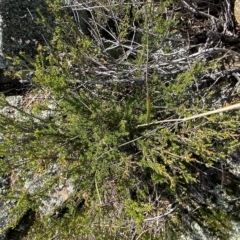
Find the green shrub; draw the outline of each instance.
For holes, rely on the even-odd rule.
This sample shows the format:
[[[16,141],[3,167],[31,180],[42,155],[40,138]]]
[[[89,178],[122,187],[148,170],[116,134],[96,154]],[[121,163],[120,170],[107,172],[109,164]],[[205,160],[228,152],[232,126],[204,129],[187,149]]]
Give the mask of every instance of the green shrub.
[[[182,71],[176,75],[160,76],[161,69],[146,69],[146,64],[150,64],[150,56],[159,49],[167,36],[174,35],[176,23],[172,18],[168,21],[160,14],[165,7],[170,7],[170,1],[164,1],[158,6],[144,5],[141,11],[136,10],[142,20],[139,26],[143,31],[139,49],[134,52],[134,56],[124,58],[125,52],[120,52],[116,55],[106,54],[102,48],[106,44],[98,45],[94,40],[78,31],[77,27],[67,15],[63,20],[64,11],[60,6],[60,1],[48,2],[48,9],[55,18],[56,25],[51,33],[52,37],[48,44],[38,44],[36,57],[31,63],[34,70],[35,93],[43,89],[50,93],[49,97],[35,103],[25,111],[20,107],[15,109],[19,115],[15,119],[1,113],[0,124],[4,140],[0,145],[1,153],[4,157],[1,161],[1,174],[10,174],[14,169],[19,172],[18,180],[4,199],[15,199],[17,203],[12,210],[15,218],[11,219],[9,226],[14,227],[27,209],[31,208],[37,213],[35,222],[28,235],[33,239],[47,239],[55,237],[59,239],[74,239],[78,238],[95,239],[109,239],[114,238],[129,239],[129,235],[149,239],[175,239],[190,227],[187,218],[200,219],[209,232],[227,237],[220,222],[226,221],[229,228],[231,224],[227,219],[228,214],[213,203],[211,197],[204,195],[210,188],[208,184],[203,192],[203,172],[214,168],[215,164],[237,145],[236,136],[239,126],[237,113],[214,115],[185,122],[176,122],[148,125],[141,127],[136,126],[146,123],[147,118],[152,122],[162,119],[181,118],[211,109],[213,99],[217,90],[192,90],[192,86],[199,76],[216,68],[217,64],[195,61],[187,71]],[[49,191],[53,191],[54,184],[70,178],[76,189],[75,193],[66,200],[65,206],[69,211],[61,217],[53,216],[40,217],[39,209],[42,199],[46,199]],[[44,173],[56,162],[59,166],[59,172],[50,178],[46,177],[44,185],[31,195],[24,187],[26,176]],[[148,75],[147,84],[143,81],[138,84],[125,85],[118,80],[127,74],[129,78],[144,78]],[[127,28],[131,22],[125,14],[126,21],[119,25],[119,29],[116,33],[126,44]],[[16,57],[12,67],[18,69],[28,60],[28,53],[22,53],[22,58]],[[6,98],[1,95],[1,107],[10,106]],[[146,91],[150,100],[151,111],[146,111]],[[162,215],[161,222],[149,218]],[[172,47],[168,45],[163,52],[169,53]],[[203,194],[203,203],[199,202],[197,196]],[[121,6],[117,5],[111,11],[118,11]],[[117,80],[113,83],[108,83],[113,78]],[[48,117],[43,116],[44,111],[48,113]],[[176,230],[173,234],[172,227]],[[187,217],[185,211],[189,213]]]

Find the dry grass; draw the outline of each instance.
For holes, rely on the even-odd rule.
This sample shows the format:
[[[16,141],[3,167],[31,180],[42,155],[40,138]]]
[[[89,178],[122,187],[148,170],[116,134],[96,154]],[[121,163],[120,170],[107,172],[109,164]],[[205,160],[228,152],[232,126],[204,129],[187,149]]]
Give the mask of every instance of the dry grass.
[[[53,100],[53,98],[51,96],[51,92],[49,90],[45,89],[38,89],[36,92],[34,89],[30,91],[23,97],[23,101],[22,105],[24,110],[31,110],[34,105],[34,104],[38,103],[42,103],[46,101],[47,100]]]

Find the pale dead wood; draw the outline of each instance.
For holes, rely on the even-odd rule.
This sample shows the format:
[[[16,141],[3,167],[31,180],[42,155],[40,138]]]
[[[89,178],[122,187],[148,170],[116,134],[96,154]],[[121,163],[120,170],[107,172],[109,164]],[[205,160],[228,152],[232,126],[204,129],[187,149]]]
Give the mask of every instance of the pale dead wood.
[[[239,25],[240,23],[240,0],[236,0],[234,6],[234,15],[236,20]]]
[[[195,119],[206,116],[218,113],[220,113],[232,110],[240,109],[240,103],[236,103],[238,104],[235,104],[225,107],[210,111],[204,113],[198,114],[185,118],[175,119],[163,120],[154,122],[147,124],[138,125],[137,127],[141,127],[153,125],[162,123],[173,122],[184,122],[186,121]]]

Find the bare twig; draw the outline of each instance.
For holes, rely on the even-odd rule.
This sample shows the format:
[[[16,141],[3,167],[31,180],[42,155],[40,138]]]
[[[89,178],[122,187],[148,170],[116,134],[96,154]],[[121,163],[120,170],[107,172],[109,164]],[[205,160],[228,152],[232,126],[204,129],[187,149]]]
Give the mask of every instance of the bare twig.
[[[144,219],[144,222],[155,221],[165,217],[169,215],[173,212],[174,212],[177,207],[176,205],[175,207],[171,209],[171,210],[166,213],[162,215],[151,218]]]
[[[191,7],[190,4],[189,4],[184,0],[180,0],[182,4],[183,4],[185,8],[189,10],[191,13],[199,15],[204,17],[207,18],[211,19],[211,20],[214,25],[215,29],[217,29],[217,24],[219,23],[219,19],[218,19],[215,17],[211,15],[204,12],[200,11],[192,5]]]

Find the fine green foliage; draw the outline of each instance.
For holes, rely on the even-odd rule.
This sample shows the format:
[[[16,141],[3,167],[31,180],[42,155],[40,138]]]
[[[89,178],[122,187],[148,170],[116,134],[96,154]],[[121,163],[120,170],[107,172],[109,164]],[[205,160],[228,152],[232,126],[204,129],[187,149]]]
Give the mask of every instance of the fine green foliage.
[[[215,235],[222,239],[227,239],[228,235],[225,229],[231,229],[230,215],[226,209],[221,209],[209,193],[214,183],[208,172],[215,169],[220,159],[225,158],[228,152],[235,149],[239,144],[237,140],[239,125],[238,111],[211,116],[182,123],[167,123],[137,128],[137,125],[156,120],[182,118],[212,109],[214,100],[220,87],[195,90],[193,86],[205,72],[212,71],[218,67],[217,59],[204,62],[196,60],[188,68],[171,75],[163,75],[156,59],[149,59],[160,49],[162,58],[167,61],[174,60],[174,56],[167,55],[176,48],[165,39],[175,35],[178,22],[174,16],[163,16],[164,9],[171,8],[171,1],[162,1],[158,4],[145,4],[143,8],[131,7],[127,4],[110,6],[102,0],[111,13],[117,12],[119,17],[123,19],[111,33],[116,35],[119,44],[115,49],[113,40],[96,42],[100,26],[106,19],[102,15],[103,8],[92,12],[93,21],[92,29],[94,37],[88,36],[80,31],[60,1],[47,1],[48,11],[54,19],[54,25],[48,24],[53,37],[46,44],[42,43],[36,47],[36,56],[30,60],[26,52],[15,56],[11,68],[19,76],[30,69],[34,71],[34,88],[31,93],[35,95],[40,92],[48,96],[27,106],[13,106],[5,96],[1,95],[0,104],[1,109],[9,108],[15,110],[15,116],[0,112],[0,131],[3,137],[0,146],[0,176],[10,176],[17,170],[18,176],[5,195],[1,197],[4,201],[10,200],[15,203],[10,211],[10,219],[7,229],[15,227],[26,212],[30,209],[35,212],[35,218],[26,238],[37,239],[176,239],[191,229],[189,222],[194,221],[210,234]],[[69,179],[74,189],[65,200],[60,208],[68,209],[61,217],[57,206],[51,211],[42,211],[43,201],[49,201],[49,193],[54,195],[57,184],[69,185]],[[138,26],[141,30],[137,39],[129,37],[132,21],[129,11],[135,12]],[[129,55],[126,49],[131,39],[139,47]],[[144,80],[129,86],[119,80],[125,78]],[[47,20],[42,13],[41,21],[47,25]],[[51,173],[53,166],[58,166],[55,174]],[[117,80],[109,83],[111,79]]]

